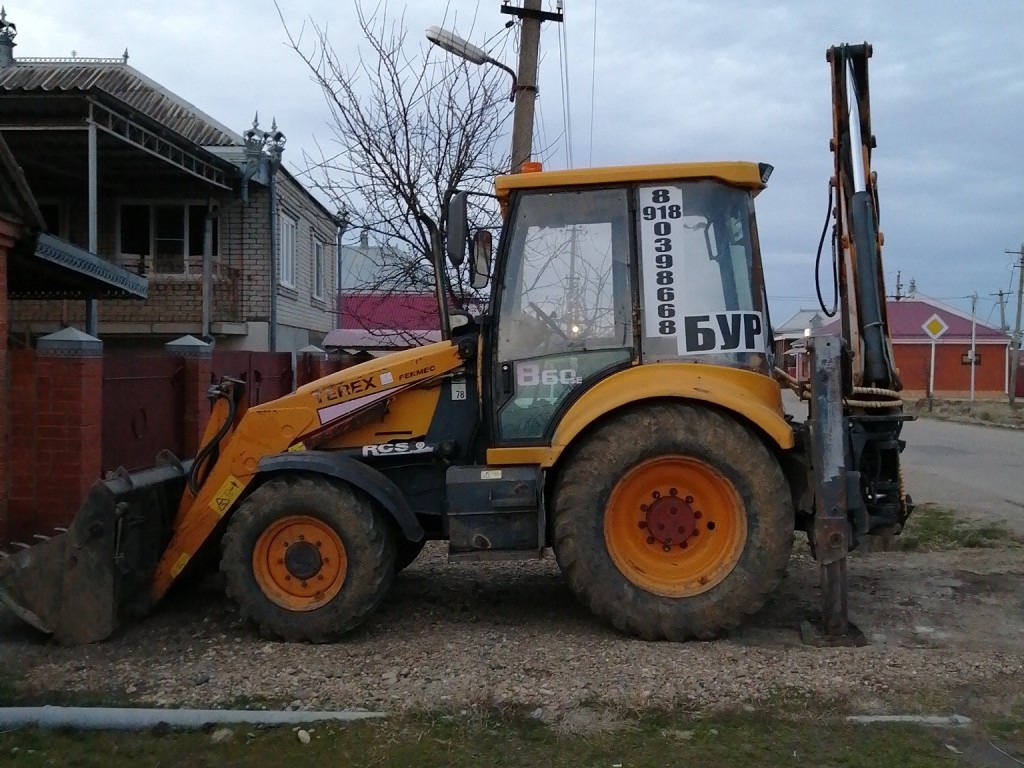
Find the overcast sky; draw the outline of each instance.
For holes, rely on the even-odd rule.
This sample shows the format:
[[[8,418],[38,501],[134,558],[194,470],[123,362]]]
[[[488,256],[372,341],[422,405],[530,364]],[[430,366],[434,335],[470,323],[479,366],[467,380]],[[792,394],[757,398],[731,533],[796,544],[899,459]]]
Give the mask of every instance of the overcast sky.
[[[914,277],[919,291],[970,311],[969,293],[978,291],[980,320],[998,324],[995,292],[1017,286],[1010,267],[1024,238],[1024,4],[1016,0],[902,2],[826,0],[648,0],[642,3],[564,0],[574,166],[722,159],[764,161],[776,167],[767,189],[758,199],[758,218],[774,323],[779,324],[800,307],[814,307],[813,259],[824,219],[830,173],[831,100],[825,51],[831,44],[871,41],[875,51],[870,63],[873,130],[879,142],[872,161],[878,174],[887,292],[894,293],[899,269],[905,286]],[[244,131],[258,109],[265,128],[274,114],[287,139],[291,170],[302,170],[301,150],[328,136],[323,98],[287,42],[273,0],[178,0],[172,4],[150,0],[4,0],[10,20],[19,25],[17,56],[117,56],[127,47],[132,65],[229,126]],[[516,39],[504,30],[499,0],[421,0],[407,4],[390,0],[390,13],[404,13],[411,41],[425,47],[424,28],[444,23],[514,67]],[[565,168],[558,26],[547,22],[542,29],[540,91],[535,146],[549,147],[545,168]],[[330,29],[336,51],[359,46],[351,0],[279,0],[291,26],[310,18]]]

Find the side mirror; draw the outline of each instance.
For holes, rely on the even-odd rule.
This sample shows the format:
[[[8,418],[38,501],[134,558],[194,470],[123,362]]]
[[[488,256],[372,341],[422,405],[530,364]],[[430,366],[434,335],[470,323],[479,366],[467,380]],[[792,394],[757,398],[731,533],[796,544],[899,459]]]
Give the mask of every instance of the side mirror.
[[[465,259],[467,245],[469,238],[467,205],[468,193],[460,191],[455,193],[449,205],[446,230],[447,234],[446,252],[449,262],[456,268],[460,267]]]
[[[474,289],[482,289],[488,284],[492,255],[492,236],[490,231],[482,229],[476,231],[473,241],[471,272],[471,284]]]

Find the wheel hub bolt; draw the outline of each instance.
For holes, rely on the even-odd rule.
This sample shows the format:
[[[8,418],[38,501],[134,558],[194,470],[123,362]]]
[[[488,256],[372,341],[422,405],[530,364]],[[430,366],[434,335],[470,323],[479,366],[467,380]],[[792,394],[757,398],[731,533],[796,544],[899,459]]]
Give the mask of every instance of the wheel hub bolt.
[[[695,498],[691,495],[686,495],[685,500],[688,504],[692,504]]]

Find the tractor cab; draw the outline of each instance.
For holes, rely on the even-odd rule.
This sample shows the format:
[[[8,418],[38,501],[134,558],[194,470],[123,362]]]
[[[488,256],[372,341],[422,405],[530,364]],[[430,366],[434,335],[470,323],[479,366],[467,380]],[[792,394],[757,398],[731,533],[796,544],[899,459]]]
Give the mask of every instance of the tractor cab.
[[[497,445],[537,444],[546,440],[569,404],[598,380],[640,363],[685,362],[739,368],[769,376],[772,369],[770,334],[753,199],[764,186],[771,168],[748,163],[715,163],[524,173],[497,178],[496,190],[506,220],[497,255],[491,307],[493,331],[488,350],[493,434]],[[457,223],[448,232],[460,244]]]

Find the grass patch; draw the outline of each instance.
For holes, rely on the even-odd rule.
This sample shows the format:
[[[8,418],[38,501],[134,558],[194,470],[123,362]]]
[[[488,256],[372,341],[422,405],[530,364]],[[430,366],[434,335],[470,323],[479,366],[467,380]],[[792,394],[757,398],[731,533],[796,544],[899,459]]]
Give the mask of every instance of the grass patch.
[[[943,551],[968,548],[996,548],[1020,545],[1020,539],[1002,523],[976,523],[959,520],[953,511],[940,505],[928,503],[918,505],[910,517],[902,534],[894,539],[892,548],[901,551]]]
[[[554,768],[558,766],[642,767],[667,765],[760,766],[825,765],[850,768],[892,765],[909,768],[957,765],[956,755],[944,745],[968,735],[912,726],[853,726],[841,720],[781,719],[755,712],[701,719],[669,714],[644,714],[627,718],[620,728],[570,734],[526,716],[486,715],[457,718],[420,716],[347,726],[315,725],[310,745],[300,744],[291,728],[258,729],[233,727],[234,739],[215,745],[207,732],[134,733],[45,731],[31,730],[0,734],[0,759],[16,756],[15,766],[178,766],[266,766],[323,764],[353,766],[494,766],[498,768]],[[1001,733],[1012,732],[1011,724],[1001,724]]]

